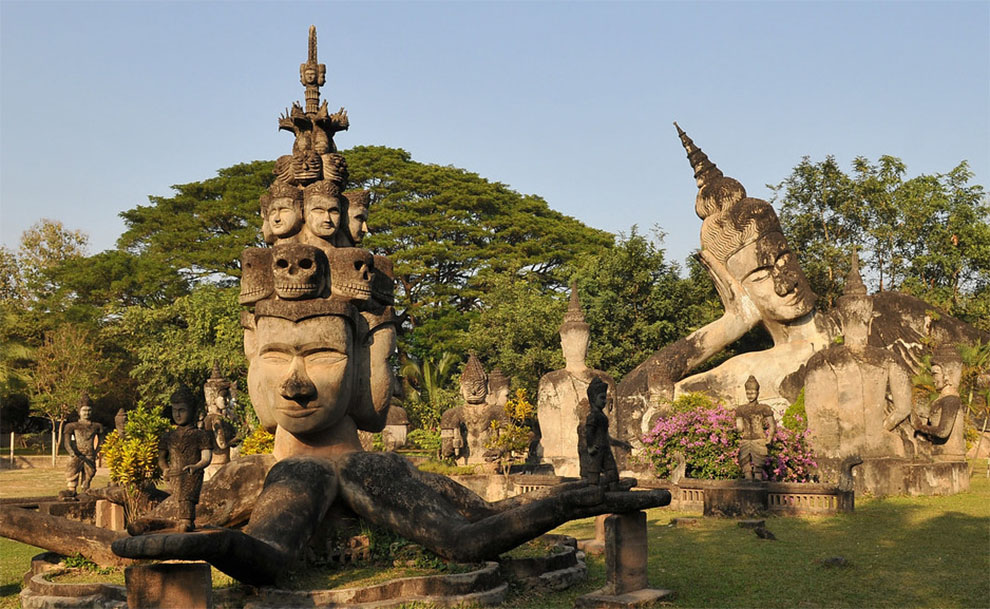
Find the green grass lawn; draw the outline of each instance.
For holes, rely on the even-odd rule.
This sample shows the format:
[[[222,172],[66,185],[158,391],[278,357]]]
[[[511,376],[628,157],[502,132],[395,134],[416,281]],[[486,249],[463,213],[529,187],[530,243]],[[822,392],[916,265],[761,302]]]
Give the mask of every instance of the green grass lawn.
[[[678,594],[671,607],[893,607],[927,607],[970,608],[990,606],[990,482],[978,467],[969,492],[955,496],[875,499],[858,498],[855,513],[824,517],[768,517],[766,526],[776,535],[777,541],[761,540],[750,530],[739,528],[734,520],[702,519],[693,527],[669,527],[670,519],[687,514],[661,508],[648,511],[650,559],[649,576],[653,587],[672,589]],[[0,608],[16,607],[20,581],[33,555],[41,551],[0,537]],[[572,607],[574,598],[604,585],[604,562],[599,558],[589,557],[589,581],[567,591],[541,596],[512,594],[503,606],[517,608]],[[583,538],[593,535],[593,519],[571,522],[555,531]],[[33,470],[0,471],[0,486],[3,496],[11,496],[7,486],[12,474]],[[821,562],[836,555],[846,558],[847,566],[830,568]],[[29,487],[29,494],[46,494]]]

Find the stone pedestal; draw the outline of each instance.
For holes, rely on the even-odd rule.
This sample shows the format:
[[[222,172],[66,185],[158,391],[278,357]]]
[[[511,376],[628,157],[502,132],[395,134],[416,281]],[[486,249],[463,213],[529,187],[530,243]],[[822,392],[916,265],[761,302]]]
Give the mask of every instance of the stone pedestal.
[[[575,602],[576,608],[614,608],[645,607],[664,599],[670,600],[673,596],[673,592],[668,590],[650,589],[647,577],[647,546],[646,515],[644,511],[609,515],[604,522],[606,569],[606,584],[604,588],[578,598]]]
[[[123,506],[102,499],[96,501],[95,514],[95,526],[115,531],[124,531],[126,526]]]
[[[738,481],[732,486],[712,486],[705,489],[704,516],[723,516],[727,517],[748,516],[756,516],[766,512],[768,504],[768,488],[765,483],[750,481]]]
[[[605,521],[609,515],[603,514],[595,517],[595,534],[593,539],[579,540],[578,545],[579,549],[583,551],[587,554],[596,555],[602,555],[605,551]]]
[[[201,562],[167,562],[155,564],[132,566],[125,570],[128,609],[213,609],[213,603],[211,571],[209,564]]]

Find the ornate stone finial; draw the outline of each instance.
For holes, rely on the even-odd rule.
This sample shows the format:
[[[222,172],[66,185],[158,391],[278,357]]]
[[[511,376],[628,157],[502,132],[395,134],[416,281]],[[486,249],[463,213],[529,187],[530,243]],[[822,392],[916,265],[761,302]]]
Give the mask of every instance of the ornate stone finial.
[[[83,391],[80,397],[78,404],[78,408],[88,407],[92,408],[92,402],[90,397],[87,391]]]
[[[317,53],[317,38],[315,25],[311,25],[309,30],[308,49],[308,61],[300,65],[300,82],[305,86],[306,112],[316,114],[319,109],[319,89],[325,82],[326,65],[318,62]]]
[[[860,273],[858,257],[858,248],[854,247],[851,259],[851,267],[846,279],[845,285],[843,291],[843,295],[854,296],[866,296],[868,292]]]
[[[694,177],[696,178],[698,189],[702,188],[705,184],[723,176],[723,174],[701,149],[697,147],[676,122],[673,122],[683,145],[687,153],[688,159],[695,171]]]
[[[588,330],[589,326],[585,321],[579,298],[576,281],[572,281],[571,287],[570,298],[568,308],[564,316],[563,322],[560,328],[561,332],[572,329],[579,329]]]
[[[489,393],[494,394],[503,389],[507,391],[509,388],[510,383],[509,379],[500,368],[496,367],[491,372],[488,377]]]
[[[219,363],[214,360],[211,373],[209,380],[216,381],[220,381],[225,380],[222,375],[220,369]]]

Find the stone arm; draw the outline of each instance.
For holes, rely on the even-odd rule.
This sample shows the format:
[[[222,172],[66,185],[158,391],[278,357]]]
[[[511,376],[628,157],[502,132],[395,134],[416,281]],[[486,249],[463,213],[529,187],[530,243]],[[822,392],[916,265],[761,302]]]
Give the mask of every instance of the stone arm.
[[[956,396],[948,396],[937,399],[934,410],[938,412],[938,423],[916,425],[915,428],[920,432],[929,436],[940,439],[947,439],[952,432],[957,415],[962,406],[961,400]]]
[[[76,424],[72,423],[65,425],[63,443],[65,448],[69,454],[78,458],[83,458],[83,457],[76,443],[75,432]]]
[[[213,422],[210,432],[212,434],[217,447],[221,450],[223,450],[229,447],[231,438],[226,437],[228,431],[224,421],[217,417]]]
[[[764,419],[766,434],[766,439],[768,443],[772,442],[776,432],[777,426],[775,418],[772,411],[764,415],[763,419]]]
[[[183,466],[183,472],[191,473],[203,470],[209,465],[212,459],[212,451],[207,448],[205,449],[201,449],[200,454],[200,460],[193,464]]]
[[[745,435],[745,418],[736,413],[735,418],[735,426],[740,435],[741,436]]]
[[[167,435],[159,441],[158,466],[166,479],[171,478],[171,473],[169,470],[169,466],[168,461],[169,453],[167,441],[168,436]]]
[[[912,386],[910,374],[906,368],[892,360],[888,365],[888,385],[892,401],[891,411],[885,417],[883,423],[884,429],[891,431],[912,414]]]

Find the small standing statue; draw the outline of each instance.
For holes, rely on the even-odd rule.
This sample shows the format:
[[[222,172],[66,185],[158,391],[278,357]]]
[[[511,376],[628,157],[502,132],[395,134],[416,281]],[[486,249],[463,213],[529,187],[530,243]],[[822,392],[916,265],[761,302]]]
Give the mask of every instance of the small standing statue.
[[[958,391],[963,365],[962,359],[952,345],[943,345],[936,349],[931,360],[933,382],[938,395],[928,408],[917,408],[911,418],[912,425],[922,436],[933,444],[933,454],[936,460],[946,460],[943,455],[949,455],[956,460],[965,455],[965,443],[962,431],[962,415],[964,411]]]
[[[180,508],[179,531],[186,532],[193,530],[195,518],[195,507],[198,502],[203,481],[203,471],[211,462],[210,438],[209,433],[195,427],[196,407],[192,394],[186,386],[181,386],[171,396],[172,417],[177,426],[165,435],[160,444],[158,461],[173,494],[179,502]]]
[[[210,446],[212,457],[211,463],[206,473],[206,479],[230,461],[231,446],[235,443],[236,430],[227,416],[227,409],[231,396],[232,383],[224,378],[220,373],[219,366],[215,363],[211,375],[204,387],[204,395],[206,400],[208,413],[203,420],[202,427],[210,436],[211,441]]]
[[[585,421],[578,428],[578,437],[583,440],[585,450],[578,451],[581,457],[581,478],[610,490],[618,490],[619,486],[618,469],[611,448],[611,443],[620,443],[609,436],[609,422],[605,410],[608,404],[608,384],[596,375],[590,383],[587,390],[587,396],[589,404],[589,413]],[[620,442],[627,447],[628,443]]]
[[[77,494],[77,486],[81,486],[83,492],[88,491],[96,471],[96,458],[101,440],[104,435],[104,427],[99,423],[91,421],[92,406],[88,393],[84,392],[80,399],[78,412],[80,420],[66,425],[64,432],[64,446],[71,456],[66,469],[66,489],[58,494],[62,500],[73,500]]]
[[[121,438],[124,438],[126,435],[126,430],[127,416],[126,412],[123,408],[119,408],[115,416],[114,421],[115,428]]]
[[[746,396],[749,402],[736,408],[735,413],[736,426],[740,434],[739,462],[742,469],[743,477],[750,480],[757,479],[759,472],[759,479],[763,479],[762,466],[768,452],[767,448],[776,431],[776,424],[772,409],[768,406],[758,402],[760,384],[752,374],[745,383]]]

